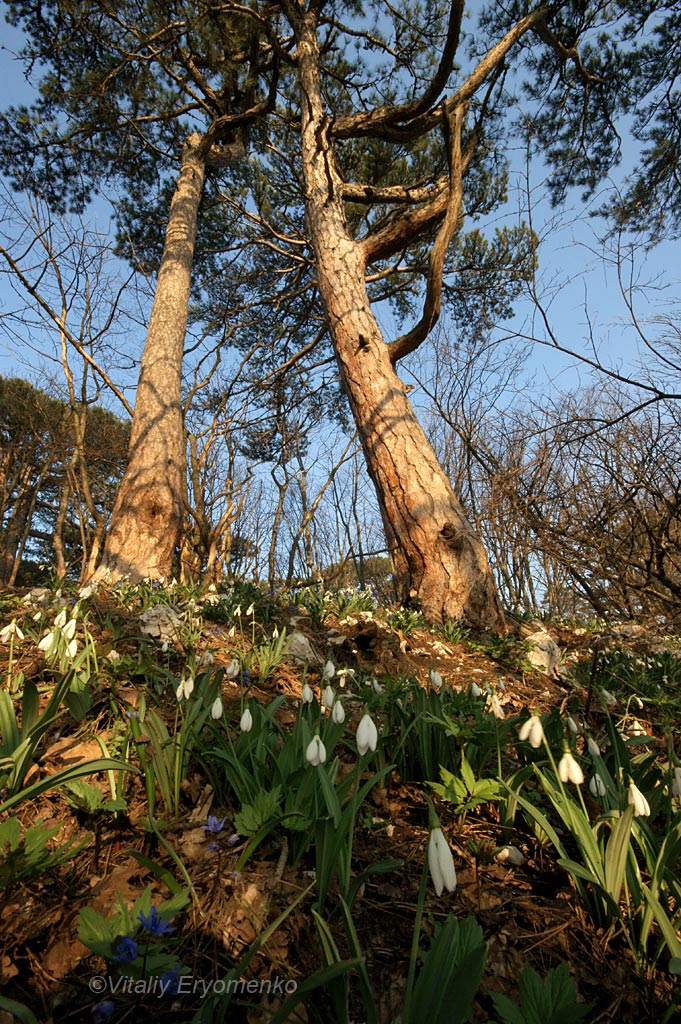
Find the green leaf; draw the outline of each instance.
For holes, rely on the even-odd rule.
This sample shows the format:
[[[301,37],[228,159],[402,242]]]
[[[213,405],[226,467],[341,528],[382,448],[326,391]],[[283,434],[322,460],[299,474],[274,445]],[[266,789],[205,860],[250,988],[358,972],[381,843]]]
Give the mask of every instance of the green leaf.
[[[487,952],[482,930],[472,916],[460,921],[450,914],[443,925],[436,930],[429,950],[425,956],[414,990],[412,1003],[414,1010],[406,1024],[419,1024],[422,1020],[431,1024],[461,1024],[468,1020],[471,1003],[478,989],[484,968]]]
[[[263,826],[280,813],[281,786],[276,786],[272,790],[259,792],[254,802],[243,806],[235,816],[235,829],[241,836],[251,836],[256,834]]]
[[[586,1016],[591,1008],[589,1004],[581,1004],[577,1002],[575,985],[569,973],[567,966],[564,962],[558,968],[550,970],[544,979],[527,963],[519,980],[520,1007],[516,1007],[508,998],[499,993],[491,993],[495,1007],[504,1024],[576,1024]]]

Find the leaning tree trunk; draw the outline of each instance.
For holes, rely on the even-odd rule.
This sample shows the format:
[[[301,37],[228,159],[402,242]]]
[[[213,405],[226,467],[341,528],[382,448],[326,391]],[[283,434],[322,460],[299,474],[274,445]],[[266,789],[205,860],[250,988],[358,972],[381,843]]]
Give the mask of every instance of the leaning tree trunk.
[[[181,398],[182,365],[198,210],[203,188],[206,155],[203,137],[194,133],[185,143],[179,177],[171,205],[164,248],[139,376],[126,471],[119,487],[100,565],[95,577],[113,580],[129,575],[132,579],[165,577],[170,574],[173,557],[181,536],[186,496],[185,443]]]
[[[342,181],[336,167],[321,98],[319,75],[319,56],[312,14],[301,14],[295,19],[298,42],[298,67],[302,97],[302,150],[306,187],[306,213],[308,230],[315,251],[319,290],[323,302],[341,376],[359,432],[370,475],[374,482],[388,539],[394,549],[393,556],[404,583],[405,595],[433,620],[464,619],[474,625],[503,629],[503,615],[484,548],[469,524],[449,480],[442,469],[406,395],[405,388],[396,373],[369,300],[365,282],[365,260],[360,246],[349,235],[342,196]]]

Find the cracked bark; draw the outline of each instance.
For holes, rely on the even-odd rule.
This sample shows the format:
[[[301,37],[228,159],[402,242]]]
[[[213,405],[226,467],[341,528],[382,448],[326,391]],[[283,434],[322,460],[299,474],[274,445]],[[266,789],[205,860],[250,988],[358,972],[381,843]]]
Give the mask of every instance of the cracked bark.
[[[404,595],[432,620],[464,619],[474,625],[503,630],[503,615],[484,548],[467,521],[462,508],[418,420],[392,364],[389,351],[372,310],[365,286],[366,255],[361,245],[351,238],[344,215],[343,184],[335,165],[319,84],[319,57],[313,16],[287,3],[298,41],[297,59],[302,101],[302,150],[306,187],[306,212],[308,231],[315,252],[319,286],[342,380],[357,426],[367,463],[375,487],[395,565],[403,583]]]

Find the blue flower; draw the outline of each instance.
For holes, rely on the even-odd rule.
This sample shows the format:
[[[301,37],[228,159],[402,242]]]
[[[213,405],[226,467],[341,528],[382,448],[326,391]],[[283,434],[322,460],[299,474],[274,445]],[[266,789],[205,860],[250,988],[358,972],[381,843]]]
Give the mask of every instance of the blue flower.
[[[150,934],[160,936],[168,934],[175,930],[174,926],[171,926],[170,921],[162,919],[155,905],[151,907],[149,915],[145,915],[141,910],[139,914],[139,920],[144,930]]]
[[[95,1005],[92,1009],[92,1020],[93,1024],[105,1024],[112,1016],[115,1006],[114,1002],[111,1000],[103,1000]]]
[[[115,963],[130,964],[138,957],[139,949],[137,942],[130,936],[123,936],[119,941],[112,959]]]
[[[203,829],[208,832],[213,834],[217,834],[221,832],[227,819],[226,818],[220,819],[213,815],[209,815],[207,821],[207,825],[203,826]]]
[[[178,993],[180,984],[182,965],[169,968],[160,978],[160,984],[163,995],[174,995]]]

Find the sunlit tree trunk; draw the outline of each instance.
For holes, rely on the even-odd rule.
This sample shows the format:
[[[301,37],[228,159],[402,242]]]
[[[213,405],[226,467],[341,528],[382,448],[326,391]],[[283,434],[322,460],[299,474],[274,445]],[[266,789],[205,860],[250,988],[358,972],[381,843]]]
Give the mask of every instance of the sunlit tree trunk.
[[[405,388],[396,373],[368,297],[365,282],[365,259],[360,245],[351,238],[345,217],[341,179],[334,162],[333,147],[328,135],[329,121],[323,110],[319,78],[319,56],[313,15],[289,4],[298,40],[298,69],[302,98],[302,149],[306,188],[307,227],[315,252],[318,283],[344,387],[352,409],[371,476],[376,487],[382,517],[398,573],[403,578],[404,594],[433,620],[464,619],[477,625],[497,629],[503,628],[503,615],[484,548],[471,528],[450,483],[442,469],[406,395]]]
[[[202,137],[195,133],[185,143],[179,177],[171,205],[163,253],[141,366],[132,425],[127,467],[117,495],[97,577],[115,580],[124,576],[157,578],[169,575],[182,530],[186,491],[185,443],[181,398],[182,365],[198,211],[203,188],[206,155]]]

